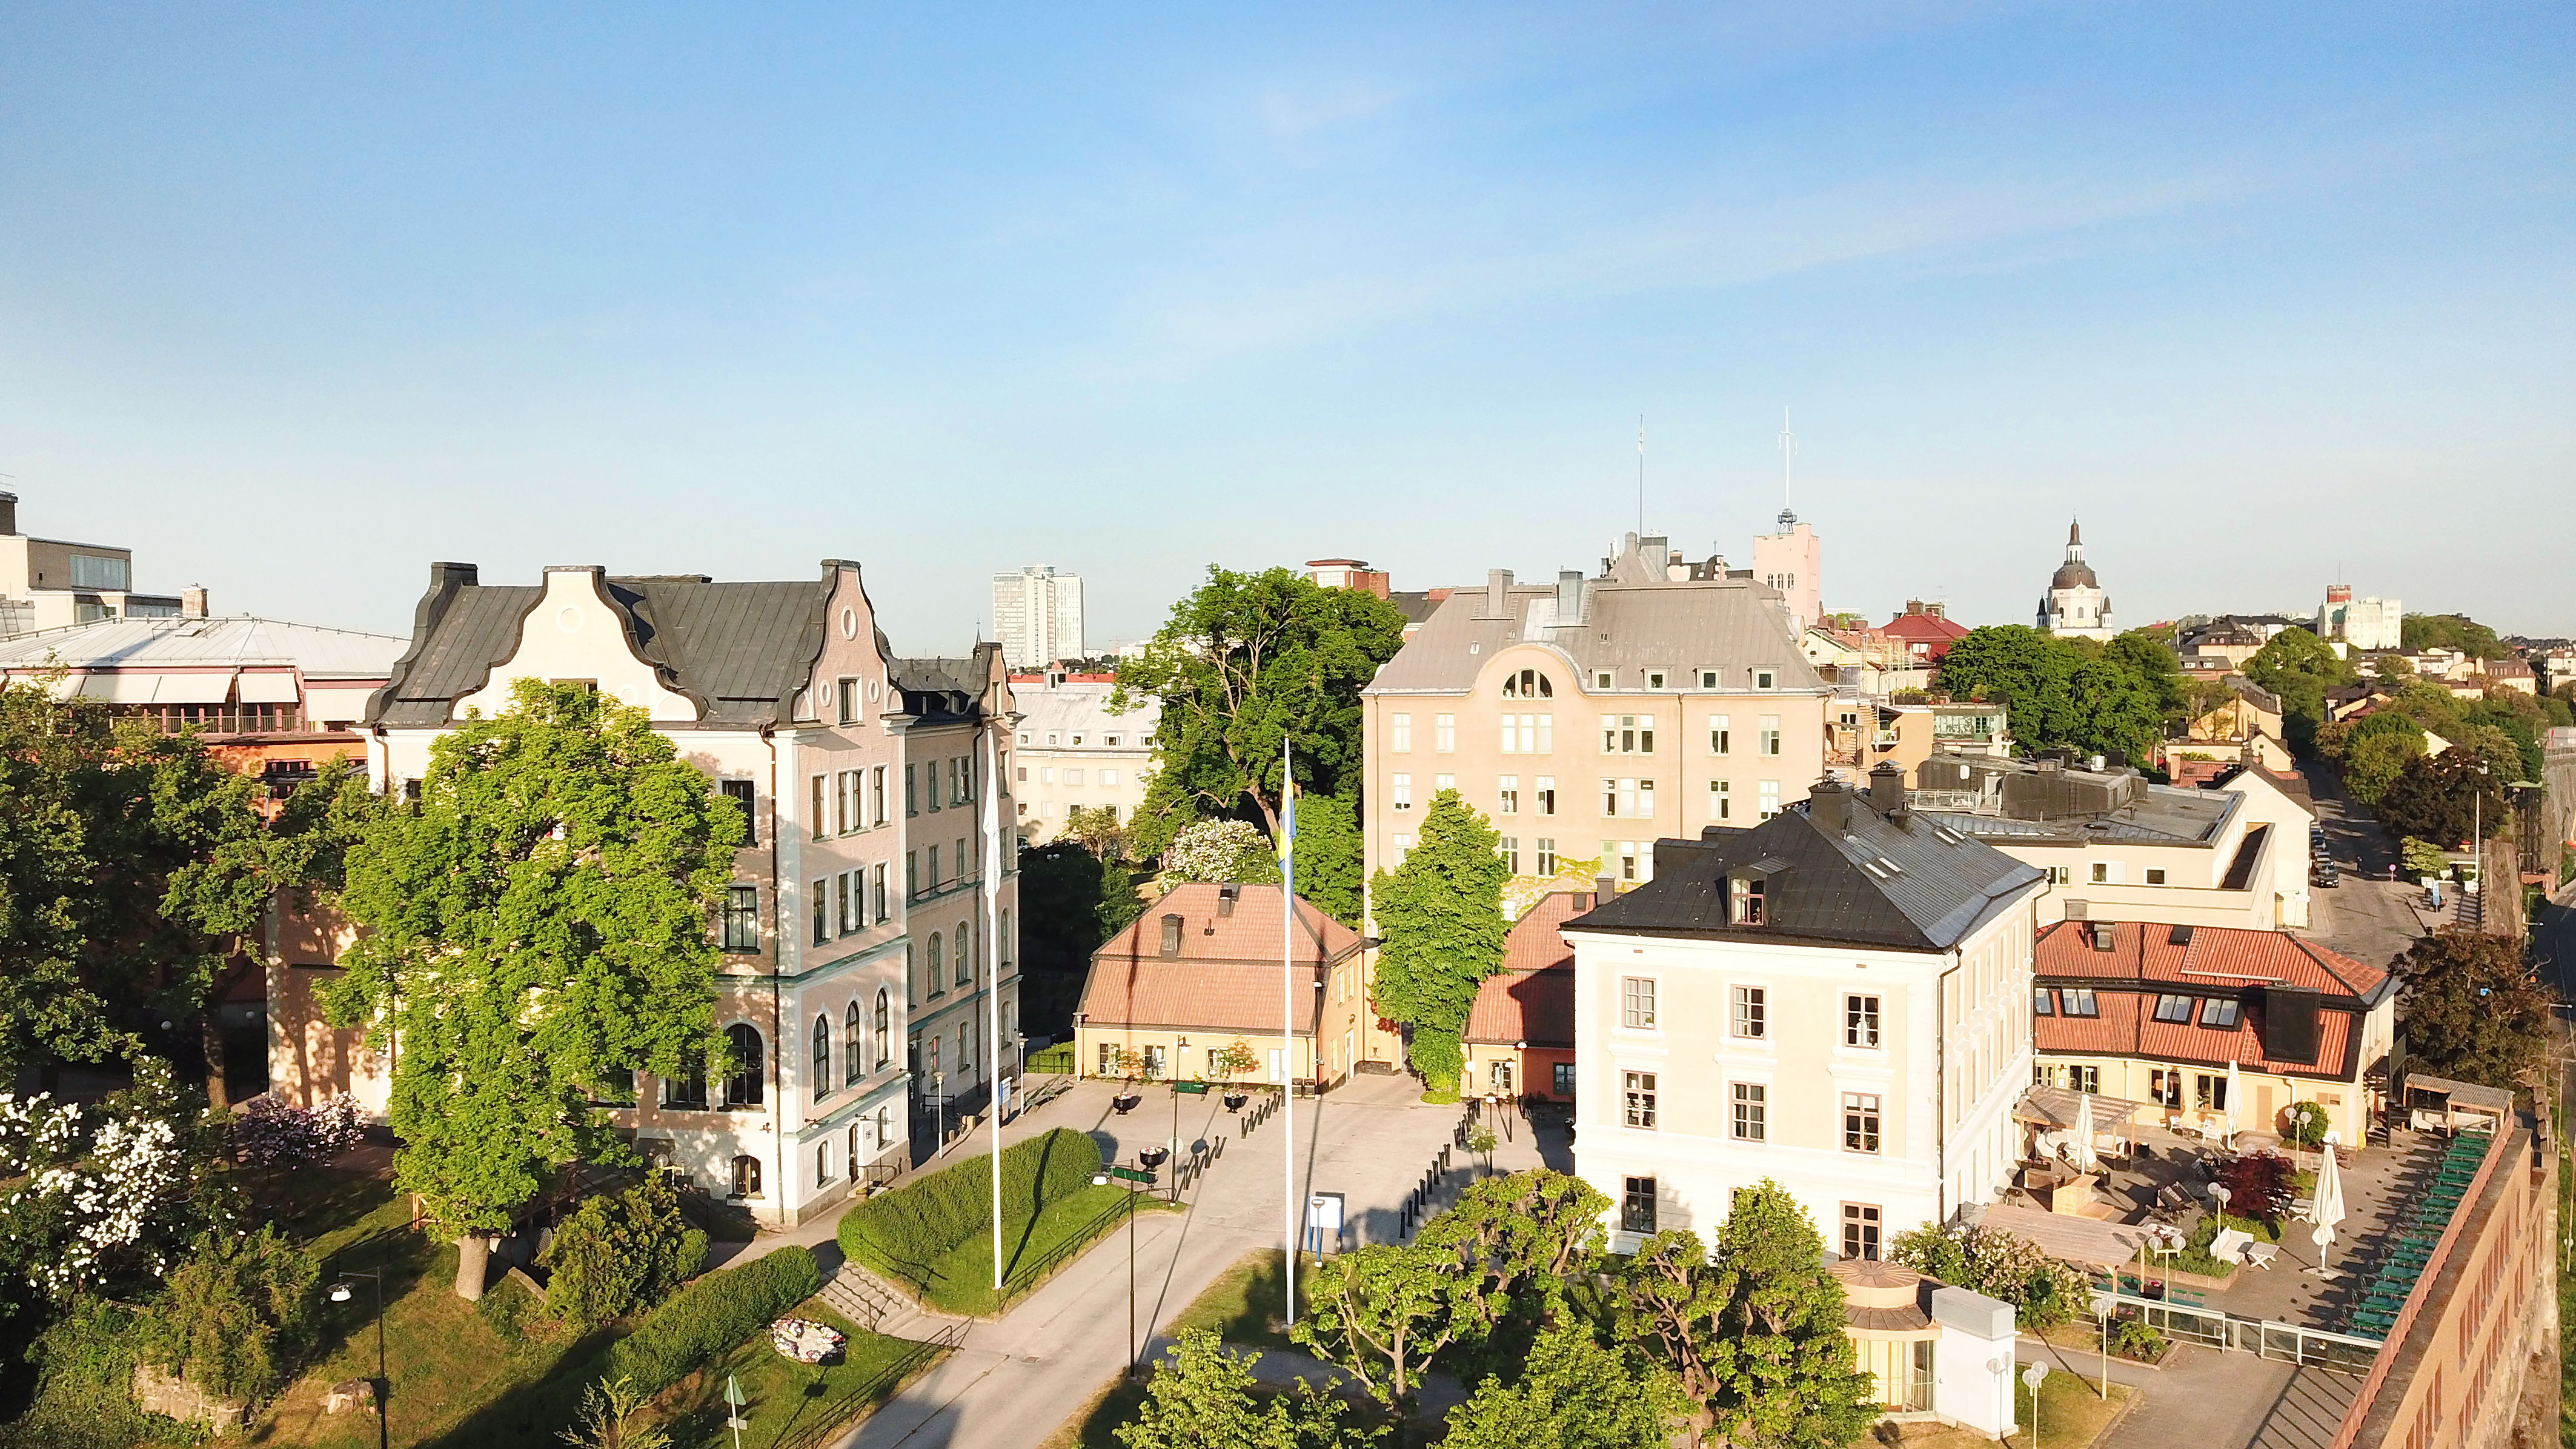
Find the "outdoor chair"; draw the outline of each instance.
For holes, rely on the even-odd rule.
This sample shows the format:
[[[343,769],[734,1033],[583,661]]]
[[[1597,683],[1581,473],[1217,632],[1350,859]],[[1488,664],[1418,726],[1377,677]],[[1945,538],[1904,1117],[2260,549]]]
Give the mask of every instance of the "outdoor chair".
[[[2257,1243],[2247,1245],[2243,1252],[2243,1260],[2247,1265],[2266,1270],[2271,1268],[2280,1251],[2277,1245]]]

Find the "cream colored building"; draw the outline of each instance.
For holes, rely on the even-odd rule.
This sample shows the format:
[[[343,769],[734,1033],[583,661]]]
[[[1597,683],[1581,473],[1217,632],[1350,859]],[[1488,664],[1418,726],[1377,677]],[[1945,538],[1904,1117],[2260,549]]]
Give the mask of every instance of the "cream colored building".
[[[1598,859],[1600,872],[1625,889],[1653,878],[1655,840],[1696,834],[1703,825],[1743,826],[1777,815],[1825,773],[1829,690],[1800,651],[1774,592],[1738,575],[1713,580],[1667,579],[1663,560],[1639,561],[1635,538],[1607,578],[1565,571],[1553,586],[1516,586],[1509,571],[1493,571],[1484,589],[1453,591],[1363,692],[1366,768],[1365,845],[1369,870],[1394,867],[1409,850],[1430,802],[1446,787],[1493,821],[1515,876],[1544,880],[1559,875],[1562,862]]]
[[[2040,904],[2043,924],[2077,914],[2085,903],[2116,918],[2260,930],[2303,928],[2308,924],[2311,808],[2258,768],[2239,770],[2218,789],[2184,789],[2151,784],[2132,772],[2068,769],[2050,761],[2014,761],[1942,753],[1919,766],[1918,809],[1953,830],[1984,840],[2006,854],[2045,870],[2055,889]]]
[[[1017,750],[1012,781],[1018,836],[1027,845],[1045,844],[1060,834],[1072,809],[1109,807],[1122,824],[1132,820],[1143,800],[1151,769],[1151,740],[1159,718],[1160,700],[1140,696],[1131,711],[1120,715],[1109,711],[1114,676],[1049,673],[1013,676],[1014,695],[1022,714],[1015,731]]]
[[[1630,1251],[1645,1234],[1672,1228],[1712,1229],[1725,1215],[1734,1189],[1770,1177],[1805,1204],[1838,1256],[1875,1258],[1892,1235],[1994,1197],[2019,1154],[2011,1107],[2030,1080],[2033,941],[2042,874],[1905,807],[1901,773],[1881,766],[1863,791],[1821,782],[1804,805],[1749,829],[1710,828],[1701,839],[1661,841],[1656,879],[1564,925],[1575,956],[1577,1172],[1610,1199],[1613,1250]]]
[[[614,1115],[647,1157],[683,1169],[703,1191],[738,1199],[765,1224],[790,1225],[832,1205],[878,1164],[902,1160],[932,1119],[930,1093],[970,1109],[1011,1061],[1018,989],[1008,794],[1011,697],[997,645],[981,645],[970,659],[901,659],[890,654],[856,564],[830,559],[813,583],[717,583],[700,576],[611,577],[598,567],[550,567],[537,585],[484,586],[472,564],[435,564],[410,645],[366,720],[369,770],[380,791],[419,791],[434,742],[474,711],[498,712],[518,678],[585,682],[647,712],[680,753],[743,804],[753,824],[712,930],[722,951],[716,1024],[746,1068],[726,1081],[626,1079],[602,1090],[633,1095]],[[272,1079],[298,1098],[352,1086],[380,1101],[383,1060],[289,1004],[310,1002],[335,967],[342,932],[310,925],[279,930],[271,965]]]

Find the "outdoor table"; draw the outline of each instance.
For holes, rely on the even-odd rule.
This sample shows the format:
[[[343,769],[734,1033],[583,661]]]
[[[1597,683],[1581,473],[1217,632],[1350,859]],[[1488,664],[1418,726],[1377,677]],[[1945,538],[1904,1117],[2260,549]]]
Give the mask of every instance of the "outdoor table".
[[[845,1336],[826,1325],[805,1319],[791,1317],[778,1320],[772,1327],[773,1346],[783,1355],[801,1363],[818,1364],[845,1346]]]

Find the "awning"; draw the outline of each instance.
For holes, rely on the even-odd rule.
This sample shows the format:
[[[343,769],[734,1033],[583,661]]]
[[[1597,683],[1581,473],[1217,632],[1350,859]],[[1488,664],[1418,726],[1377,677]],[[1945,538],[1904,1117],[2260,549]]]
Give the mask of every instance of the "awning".
[[[2148,1228],[2107,1222],[2012,1205],[1987,1205],[1977,1223],[1984,1228],[2001,1230],[2031,1242],[2050,1258],[2075,1264],[2114,1267],[2132,1260],[2148,1237]]]
[[[2051,1085],[2034,1085],[2027,1090],[2013,1110],[2015,1119],[2055,1130],[2071,1129],[2076,1119],[2080,1094],[2068,1088]],[[2092,1094],[2093,1123],[2097,1131],[2112,1131],[2128,1123],[2142,1104],[2124,1099]]]
[[[300,698],[300,692],[294,673],[285,671],[271,672],[246,672],[239,675],[237,697],[240,703],[251,704],[294,703]]]

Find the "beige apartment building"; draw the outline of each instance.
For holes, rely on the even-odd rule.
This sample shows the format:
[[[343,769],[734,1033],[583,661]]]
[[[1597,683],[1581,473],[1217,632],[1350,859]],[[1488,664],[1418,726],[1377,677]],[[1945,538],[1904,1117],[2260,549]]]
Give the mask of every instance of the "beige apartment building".
[[[1109,711],[1114,675],[1054,672],[1012,675],[1014,696],[1022,715],[1015,729],[1017,747],[1012,784],[1018,837],[1026,845],[1042,845],[1059,836],[1074,808],[1110,808],[1122,824],[1132,819],[1143,801],[1151,765],[1151,739],[1159,718],[1160,700],[1139,696],[1132,710],[1122,715]]]
[[[1776,816],[1825,774],[1830,690],[1801,652],[1776,592],[1742,576],[1670,580],[1660,558],[1638,564],[1634,538],[1607,578],[1564,571],[1553,586],[1516,586],[1509,571],[1493,571],[1485,588],[1452,592],[1363,692],[1367,795],[1365,842],[1368,869],[1392,868],[1410,851],[1423,813],[1441,790],[1452,788],[1495,823],[1514,876],[1549,880],[1569,861],[1593,860],[1622,890],[1652,879],[1656,839],[1694,836],[1703,825],[1748,826]]]
[[[856,564],[830,559],[815,582],[718,583],[702,576],[613,577],[596,567],[550,567],[536,585],[484,586],[472,564],[435,564],[410,645],[365,718],[369,770],[378,790],[409,795],[422,788],[433,743],[471,712],[505,709],[515,679],[582,681],[646,711],[679,753],[745,806],[752,825],[712,930],[722,950],[716,1021],[741,1069],[723,1080],[627,1078],[601,1086],[645,1157],[683,1170],[702,1191],[739,1200],[766,1225],[793,1225],[830,1206],[885,1163],[899,1162],[949,1103],[970,1109],[1013,1064],[1018,985],[1008,796],[1011,696],[997,645],[960,660],[891,656]],[[284,921],[271,937],[271,1081],[290,1101],[347,1089],[381,1112],[387,1060],[349,1034],[331,1031],[313,1007],[346,935],[324,923]]]

